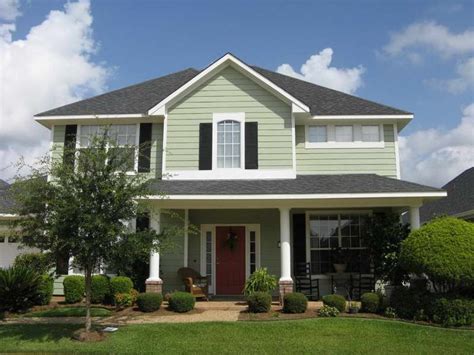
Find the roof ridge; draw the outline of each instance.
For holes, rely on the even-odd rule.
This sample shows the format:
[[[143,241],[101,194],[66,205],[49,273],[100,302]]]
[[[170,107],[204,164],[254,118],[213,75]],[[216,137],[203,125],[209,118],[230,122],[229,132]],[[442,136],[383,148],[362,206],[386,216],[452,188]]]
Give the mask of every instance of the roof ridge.
[[[255,65],[251,65],[252,68],[270,72],[277,75],[307,84],[323,89],[328,90],[335,92],[339,94],[345,95],[370,103],[375,104],[386,107],[387,108],[399,111],[403,111],[407,114],[414,114],[410,112],[405,110],[404,110],[391,106],[372,100],[369,100],[356,95],[349,94],[338,90],[317,84],[308,81],[293,77],[292,76],[280,73],[264,68]]]

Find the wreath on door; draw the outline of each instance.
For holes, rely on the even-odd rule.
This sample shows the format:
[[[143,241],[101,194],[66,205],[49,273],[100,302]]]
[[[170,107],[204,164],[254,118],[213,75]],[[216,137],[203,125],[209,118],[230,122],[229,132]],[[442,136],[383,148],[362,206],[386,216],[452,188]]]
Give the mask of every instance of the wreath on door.
[[[233,232],[231,228],[229,228],[229,233],[228,231],[227,237],[224,244],[227,247],[232,251],[236,248],[237,244],[238,238],[237,234]]]

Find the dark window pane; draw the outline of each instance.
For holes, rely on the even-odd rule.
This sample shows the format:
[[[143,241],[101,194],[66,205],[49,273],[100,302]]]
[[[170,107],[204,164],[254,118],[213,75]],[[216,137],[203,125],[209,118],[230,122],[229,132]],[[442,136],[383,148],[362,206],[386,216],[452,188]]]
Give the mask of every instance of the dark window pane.
[[[347,237],[343,237],[341,238],[342,244],[342,248],[349,248],[350,246],[350,239],[352,238]]]
[[[250,261],[251,263],[255,263],[255,258],[256,260],[255,255],[256,254],[250,254]]]
[[[250,246],[250,251],[251,253],[255,253],[255,243],[251,243]]]

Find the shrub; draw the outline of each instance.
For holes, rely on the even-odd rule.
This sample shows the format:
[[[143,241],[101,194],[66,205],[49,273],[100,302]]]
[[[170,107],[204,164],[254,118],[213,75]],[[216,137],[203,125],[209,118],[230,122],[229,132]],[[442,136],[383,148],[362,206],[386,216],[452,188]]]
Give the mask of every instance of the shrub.
[[[139,293],[136,289],[132,289],[130,292],[130,294],[132,298],[132,303],[135,304],[137,300]]]
[[[322,297],[322,300],[324,304],[325,305],[337,308],[339,312],[344,312],[346,308],[346,301],[344,297],[340,295],[334,294],[330,294],[332,295],[326,295]]]
[[[120,309],[128,307],[131,307],[133,304],[133,297],[131,293],[115,293],[114,298],[114,302],[116,307]]]
[[[133,283],[129,277],[121,276],[116,276],[118,277],[114,277],[110,280],[110,284],[111,294],[114,295],[118,293],[130,293],[133,287]]]
[[[463,287],[472,287],[474,284],[474,224],[469,222],[450,217],[438,218],[426,224],[417,230],[411,232],[408,238],[402,243],[402,247],[400,259],[402,266],[410,272],[417,274],[426,274],[430,281],[432,281],[437,291],[451,291]]]
[[[276,288],[277,284],[277,280],[275,276],[269,274],[267,268],[258,268],[253,272],[247,280],[245,284],[244,290],[244,294],[247,296],[255,292],[263,292],[270,293]]]
[[[433,308],[433,313],[432,317],[434,322],[441,324],[444,326],[469,326],[473,323],[474,317],[474,300],[470,299],[451,299],[441,298],[434,301]]]
[[[247,296],[248,311],[252,313],[265,313],[270,311],[272,298],[270,294],[267,292],[265,292],[256,291]]]
[[[42,276],[41,274],[40,280],[37,291],[37,296],[35,302],[36,305],[48,305],[50,302],[53,294],[54,288],[54,281],[52,277],[47,274],[43,274]]]
[[[328,306],[329,305],[324,305],[319,311],[319,316],[322,317],[336,317],[338,316],[340,312],[339,311],[336,307]]]
[[[35,271],[40,274],[50,274],[51,270],[55,265],[55,261],[51,253],[45,253],[35,252],[33,253],[26,253],[16,256],[14,262],[13,266],[21,266],[29,268]]]
[[[84,276],[80,275],[71,275],[65,277],[63,281],[64,291],[65,303],[76,303],[82,301],[84,296],[85,288],[85,281]]]
[[[161,293],[142,293],[137,296],[137,304],[140,311],[145,312],[152,312],[160,309],[160,307],[163,301],[163,297]]]
[[[303,313],[306,311],[308,302],[307,298],[304,294],[294,292],[296,293],[289,293],[284,295],[283,306],[283,312],[286,313]]]
[[[100,303],[104,303],[107,297],[110,293],[110,282],[108,277],[104,275],[93,275],[91,282],[91,302],[96,304]]]
[[[176,312],[180,313],[184,313],[189,311],[193,309],[195,304],[195,299],[190,293],[184,292],[175,292],[170,295],[169,303],[170,309]]]
[[[378,310],[380,306],[380,296],[376,293],[369,292],[367,293],[362,294],[361,299],[361,304],[363,313],[364,312],[372,313],[376,313]]]
[[[396,317],[396,313],[394,308],[390,307],[386,307],[388,308],[385,308],[383,315],[388,318],[394,318]]]
[[[26,310],[36,303],[37,299],[39,286],[42,280],[40,275],[32,269],[22,266],[14,266],[6,269],[0,269],[0,313],[4,311],[13,312]]]
[[[394,288],[390,297],[390,306],[395,309],[397,315],[401,318],[413,320],[415,316],[418,311],[422,309],[426,309],[430,307],[429,302],[430,294],[426,291],[414,288],[409,288],[401,286]]]

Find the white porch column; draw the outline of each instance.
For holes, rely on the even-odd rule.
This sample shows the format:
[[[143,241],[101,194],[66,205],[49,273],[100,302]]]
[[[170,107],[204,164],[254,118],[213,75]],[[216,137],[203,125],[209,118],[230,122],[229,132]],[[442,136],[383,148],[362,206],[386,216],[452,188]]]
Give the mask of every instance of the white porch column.
[[[411,230],[415,230],[420,228],[420,218],[419,207],[421,206],[410,206],[409,212],[410,218],[410,222]]]
[[[279,208],[280,214],[280,243],[281,265],[281,275],[279,281],[280,299],[281,303],[285,294],[293,291],[293,281],[291,277],[291,261],[290,218],[290,208]]]
[[[186,267],[188,266],[188,234],[189,220],[188,222],[189,216],[189,210],[187,209],[185,209],[184,218],[184,249],[183,256],[184,254],[183,266]]]
[[[159,252],[151,251],[150,254],[149,277],[146,281],[146,292],[153,292],[162,293],[162,285],[163,283],[160,277],[160,256]],[[160,233],[160,210],[156,211],[152,211],[150,214],[150,228],[155,230],[158,233]]]
[[[73,268],[74,257],[71,256],[68,261],[68,275],[74,275],[74,266]]]

